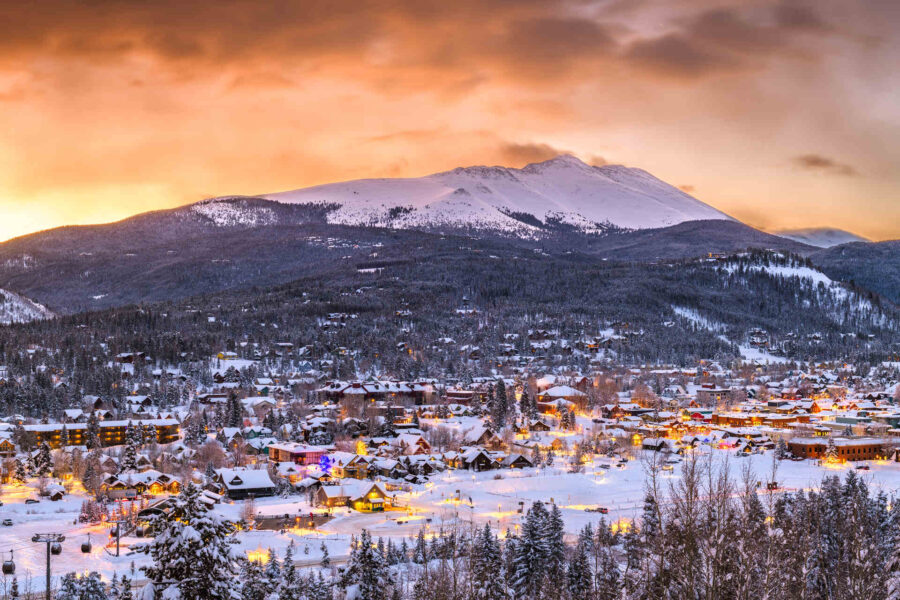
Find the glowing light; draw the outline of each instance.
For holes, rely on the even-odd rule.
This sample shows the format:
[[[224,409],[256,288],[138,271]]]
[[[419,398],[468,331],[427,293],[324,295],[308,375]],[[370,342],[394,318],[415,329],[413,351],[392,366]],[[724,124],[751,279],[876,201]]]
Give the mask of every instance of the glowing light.
[[[255,549],[257,550],[247,550],[247,556],[249,561],[258,563],[263,565],[267,563],[269,559],[269,555],[268,551],[260,548]]]

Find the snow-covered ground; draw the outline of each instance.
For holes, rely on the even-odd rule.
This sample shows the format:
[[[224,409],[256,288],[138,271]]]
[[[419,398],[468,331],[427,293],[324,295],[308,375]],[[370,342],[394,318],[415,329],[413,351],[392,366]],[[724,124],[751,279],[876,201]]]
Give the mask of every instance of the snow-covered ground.
[[[346,508],[334,511],[336,517],[315,531],[294,528],[286,531],[247,531],[236,534],[238,552],[251,553],[271,548],[281,555],[292,541],[296,544],[296,559],[301,566],[317,566],[321,558],[320,544],[325,543],[334,564],[340,564],[347,555],[351,536],[367,528],[373,536],[398,539],[414,537],[423,526],[430,535],[453,526],[490,525],[515,531],[528,507],[533,501],[555,502],[563,512],[567,534],[574,535],[588,523],[630,521],[639,515],[645,492],[646,471],[650,462],[641,458],[629,461],[625,467],[601,468],[600,464],[615,464],[604,456],[585,466],[583,473],[568,473],[561,457],[556,466],[539,469],[490,471],[486,472],[450,471],[434,476],[430,482],[410,492],[398,494],[397,501],[409,509],[364,515]],[[0,488],[4,505],[0,507],[0,519],[12,518],[13,527],[0,527],[0,553],[14,550],[20,587],[31,579],[32,590],[44,589],[45,546],[30,542],[35,533],[65,533],[61,556],[52,557],[53,574],[96,570],[106,578],[136,570],[137,580],[142,579],[139,568],[148,562],[144,554],[129,554],[132,546],[146,540],[123,537],[120,557],[111,556],[113,548],[103,548],[110,532],[104,525],[89,526],[76,523],[83,497],[76,493],[57,503],[46,500],[28,506],[24,499],[36,496],[33,489],[10,485]],[[779,461],[776,479],[785,491],[816,488],[825,475],[844,475],[853,467],[825,468],[810,461]],[[772,453],[738,458],[731,451],[702,448],[716,467],[727,463],[736,482],[743,466],[749,463],[757,481],[764,482],[771,478]],[[888,496],[900,493],[900,463],[870,460],[871,471],[858,471],[874,491],[883,489]],[[304,496],[256,499],[257,512],[264,515],[306,515],[311,509]],[[215,509],[228,518],[237,519],[243,506],[241,502],[219,504]],[[673,471],[659,473],[664,490],[681,477],[677,465]],[[90,534],[93,545],[91,554],[82,554],[80,545]],[[598,507],[608,507],[608,516],[584,510]]]
[[[0,289],[0,324],[21,323],[44,319],[52,318],[54,314],[44,306],[14,292],[4,289]]]

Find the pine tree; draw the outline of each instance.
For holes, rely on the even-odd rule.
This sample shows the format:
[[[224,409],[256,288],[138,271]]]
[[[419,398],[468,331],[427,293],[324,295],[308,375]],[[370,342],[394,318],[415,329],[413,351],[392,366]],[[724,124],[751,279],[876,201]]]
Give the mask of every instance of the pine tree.
[[[134,600],[134,598],[130,579],[126,576],[123,576],[121,582],[119,586],[119,596],[118,600]]]
[[[424,533],[424,529],[420,529],[416,541],[415,547],[413,553],[413,562],[419,564],[425,564],[429,558],[427,546]]]
[[[277,553],[271,548],[268,551],[268,561],[265,568],[266,588],[268,594],[272,593],[278,589],[278,585],[282,577],[282,566],[278,559]]]
[[[473,587],[473,599],[478,600],[503,600],[507,597],[503,580],[502,573],[498,573],[498,569],[502,564],[502,557],[499,542],[486,523],[481,532],[476,534],[472,550],[471,582]]]
[[[571,560],[569,563],[566,575],[566,588],[568,592],[570,600],[589,600],[591,596],[592,582],[592,575],[588,558],[586,543],[584,540],[579,540]]]
[[[277,596],[278,600],[301,600],[303,590],[301,584],[301,579],[296,569],[293,556],[294,550],[293,541],[287,548],[284,558],[282,570],[282,576]]]
[[[87,422],[87,425],[85,439],[85,443],[86,447],[89,451],[101,448],[101,443],[99,435],[99,422],[95,412],[91,412]]]
[[[266,600],[268,593],[268,585],[262,565],[256,561],[244,560],[241,572],[241,596],[242,600]]]
[[[547,548],[546,578],[551,597],[557,597],[565,587],[566,564],[564,536],[564,524],[561,512],[554,502],[546,522],[544,537]]]
[[[104,585],[101,580],[99,574],[95,572],[90,573],[82,576],[77,576],[73,573],[69,573],[63,576],[59,590],[55,595],[56,600],[108,600]]]
[[[119,472],[132,472],[136,470],[137,466],[137,447],[134,427],[131,421],[129,421],[126,428],[126,445],[119,466]]]
[[[17,600],[20,596],[18,584],[17,577],[13,576],[9,594],[9,598],[12,600]]]
[[[200,499],[200,490],[194,484],[189,482],[175,501],[164,522],[158,525],[158,534],[144,549],[153,559],[153,565],[143,569],[157,592],[165,597],[180,600],[235,600],[240,597],[235,576],[235,557],[232,551],[230,537],[232,526],[208,508]]]
[[[42,442],[39,447],[38,452],[34,460],[34,474],[38,477],[48,477],[52,469],[52,462],[50,448],[47,442]]]
[[[367,530],[363,529],[349,560],[342,583],[342,587],[355,587],[355,597],[361,600],[385,600],[390,582],[389,573],[382,556],[373,545],[371,538]]]
[[[326,569],[329,568],[331,563],[327,546],[323,540],[320,546],[321,554],[322,552],[321,566]]]
[[[27,478],[27,473],[24,464],[21,459],[17,458],[15,460],[15,467],[14,471],[13,478],[16,482],[22,484],[26,482]]]
[[[538,501],[533,504],[526,515],[521,534],[516,544],[516,554],[514,566],[515,572],[513,579],[513,586],[516,597],[531,600],[539,598],[542,589],[545,571],[548,561],[549,550],[546,537],[548,514],[542,502]]]

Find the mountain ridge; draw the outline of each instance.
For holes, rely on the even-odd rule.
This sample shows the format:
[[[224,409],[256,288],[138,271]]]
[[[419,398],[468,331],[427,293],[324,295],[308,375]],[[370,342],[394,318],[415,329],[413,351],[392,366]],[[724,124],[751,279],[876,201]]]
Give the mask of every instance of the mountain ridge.
[[[848,243],[861,242],[869,242],[873,241],[852,232],[832,227],[811,227],[806,228],[778,230],[771,233],[775,235],[803,243],[820,248],[828,248]]]
[[[405,229],[471,228],[494,230],[524,237],[539,237],[547,225],[564,224],[590,234],[620,229],[644,229],[664,227],[692,220],[734,220],[730,216],[670,185],[643,170],[619,165],[591,166],[570,155],[562,155],[552,159],[518,168],[495,166],[462,167],[417,178],[388,178],[352,180],[275,193],[262,194],[257,197],[288,204],[326,204],[337,207],[326,216],[331,224],[378,226]]]

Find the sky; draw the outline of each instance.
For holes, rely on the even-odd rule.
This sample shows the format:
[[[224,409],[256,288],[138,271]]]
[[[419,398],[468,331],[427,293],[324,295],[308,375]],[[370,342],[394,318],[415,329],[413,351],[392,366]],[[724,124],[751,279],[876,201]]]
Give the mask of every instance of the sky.
[[[353,178],[415,176],[476,164],[520,166],[568,152],[594,164],[623,164],[644,169],[741,220],[766,230],[833,225],[878,240],[900,237],[900,1],[882,0],[409,0],[405,2],[244,0],[193,2],[189,0],[44,0],[0,4],[0,240],[65,224],[109,222],[142,212],[176,206],[219,195],[268,193]]]

